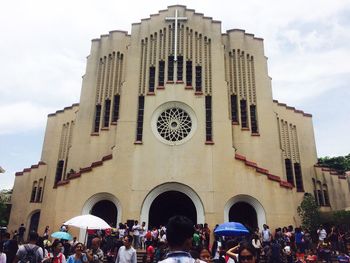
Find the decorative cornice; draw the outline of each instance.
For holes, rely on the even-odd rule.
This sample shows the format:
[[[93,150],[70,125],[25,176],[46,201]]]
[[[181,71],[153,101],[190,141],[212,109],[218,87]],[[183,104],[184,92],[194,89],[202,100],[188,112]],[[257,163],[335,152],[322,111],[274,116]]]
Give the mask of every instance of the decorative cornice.
[[[48,117],[51,117],[57,115],[55,114],[63,113],[64,111],[73,109],[73,107],[79,106],[79,103],[75,103],[70,106],[66,107],[62,110],[58,110],[54,113],[52,113],[48,114]]]
[[[292,110],[296,113],[299,113],[306,117],[312,117],[312,114],[306,113],[304,111],[294,108],[296,107],[288,106],[287,104],[283,103],[281,103],[277,100],[273,100],[273,102],[277,104],[279,106],[285,107],[288,110]]]
[[[270,174],[268,169],[263,168],[258,166],[259,165],[255,162],[249,160],[244,156],[236,153],[234,158],[245,163],[246,166],[253,168],[255,168],[256,172],[262,174],[266,175],[269,180],[279,183],[280,186],[284,188],[291,189],[295,188],[294,187],[293,185],[286,181],[280,180],[282,179],[278,176]]]
[[[321,169],[322,172],[327,172],[331,175],[335,175],[338,176],[339,179],[346,179],[347,177],[348,176],[344,173],[340,171],[329,167],[324,165],[319,164],[315,164],[314,167],[317,168]]]
[[[78,178],[84,173],[87,173],[91,171],[96,167],[101,166],[103,165],[104,161],[110,160],[114,157],[113,156],[111,153],[110,155],[103,156],[101,160],[93,162],[90,166],[84,167],[79,169],[79,172],[72,173],[68,174],[67,179],[68,180],[61,181],[56,184],[56,187],[68,184],[70,181],[70,180]]]
[[[17,172],[16,171],[15,176],[22,176],[24,173],[31,172],[32,169],[36,169],[39,168],[40,165],[46,165],[46,163],[42,161],[39,161],[38,164],[33,165],[29,168],[24,168],[23,171],[19,172]]]

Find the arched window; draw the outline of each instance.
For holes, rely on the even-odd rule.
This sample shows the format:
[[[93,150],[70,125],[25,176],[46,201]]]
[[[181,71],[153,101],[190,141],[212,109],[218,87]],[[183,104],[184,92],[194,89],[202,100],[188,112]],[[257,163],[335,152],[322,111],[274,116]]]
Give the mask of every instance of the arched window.
[[[35,202],[41,202],[42,200],[43,184],[43,179],[40,179],[38,184],[38,188],[37,190]]]
[[[38,183],[37,181],[34,181],[32,187],[30,202],[35,202],[36,194]]]
[[[325,206],[330,206],[330,202],[328,193],[328,189],[327,184],[323,184],[323,193],[325,204]]]

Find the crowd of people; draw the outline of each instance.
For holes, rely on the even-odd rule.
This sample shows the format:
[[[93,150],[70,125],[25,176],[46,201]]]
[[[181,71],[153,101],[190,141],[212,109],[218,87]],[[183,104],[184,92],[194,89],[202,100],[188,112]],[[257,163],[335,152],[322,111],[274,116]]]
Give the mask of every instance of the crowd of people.
[[[0,244],[0,263],[85,263],[89,262],[94,263],[137,263],[137,252],[143,251],[142,263],[155,263],[165,261],[162,263],[193,263],[207,262],[222,263],[253,263],[261,261],[269,263],[302,263],[325,262],[329,263],[333,261],[344,263],[350,262],[348,247],[350,243],[350,233],[332,226],[328,231],[321,225],[316,233],[311,233],[306,229],[290,226],[276,229],[272,232],[265,223],[261,232],[258,228],[249,235],[234,237],[216,236],[209,228],[207,224],[193,225],[189,219],[178,216],[171,219],[166,226],[146,228],[146,223],[135,221],[132,226],[120,223],[117,228],[89,231],[86,242],[79,242],[75,236],[72,241],[55,239],[51,244],[49,225],[45,229],[41,237],[35,232],[30,232],[28,236],[28,242],[24,243],[25,228],[22,224],[17,231],[13,233],[12,239],[10,233],[5,233]],[[68,227],[62,225],[59,231],[68,232]],[[172,261],[179,258],[183,261]],[[316,235],[317,240],[314,240],[313,234]],[[214,238],[212,243],[210,237]]]

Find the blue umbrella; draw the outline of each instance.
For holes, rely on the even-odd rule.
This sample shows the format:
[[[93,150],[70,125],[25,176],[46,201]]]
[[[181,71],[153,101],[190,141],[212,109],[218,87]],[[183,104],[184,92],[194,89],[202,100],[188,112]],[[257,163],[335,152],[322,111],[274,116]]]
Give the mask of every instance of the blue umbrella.
[[[220,224],[214,231],[215,234],[221,236],[236,236],[245,235],[249,234],[249,230],[242,224],[237,222],[228,222],[226,223]]]
[[[73,239],[71,235],[70,234],[66,232],[58,231],[59,232],[55,232],[51,234],[51,237],[53,237],[57,239],[71,240]]]

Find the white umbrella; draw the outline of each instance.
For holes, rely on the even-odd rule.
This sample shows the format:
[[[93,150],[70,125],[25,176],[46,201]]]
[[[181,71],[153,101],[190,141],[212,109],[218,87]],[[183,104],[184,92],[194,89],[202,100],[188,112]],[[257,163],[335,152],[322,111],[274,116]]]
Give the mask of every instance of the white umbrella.
[[[87,215],[76,216],[76,217],[70,219],[64,223],[63,224],[65,225],[72,226],[88,230],[88,229],[97,230],[102,230],[111,228],[104,220],[98,217],[89,214]]]

